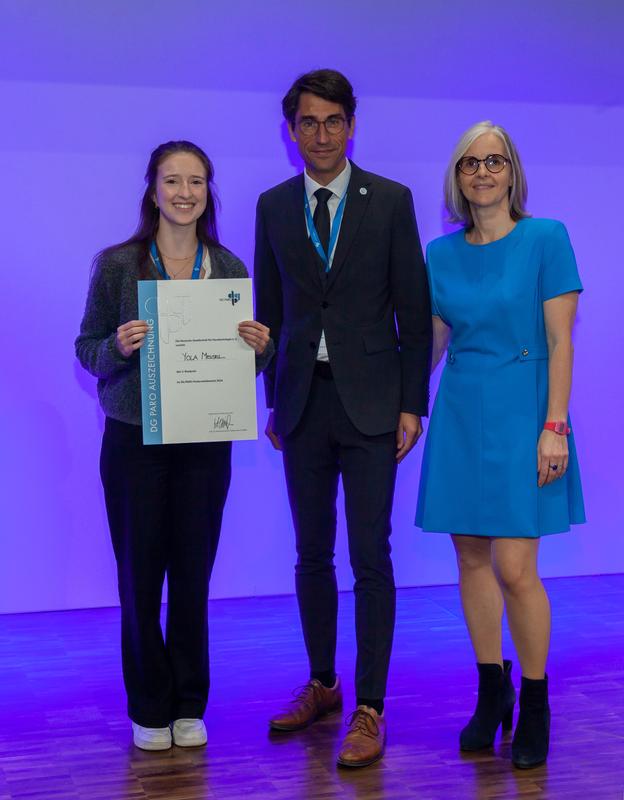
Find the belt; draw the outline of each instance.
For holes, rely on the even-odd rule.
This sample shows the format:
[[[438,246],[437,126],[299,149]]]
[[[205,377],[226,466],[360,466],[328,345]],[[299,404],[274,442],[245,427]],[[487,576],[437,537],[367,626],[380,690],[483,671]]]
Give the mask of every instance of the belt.
[[[333,380],[333,375],[330,363],[325,361],[321,361],[317,360],[314,367],[314,374],[322,379],[327,380]]]

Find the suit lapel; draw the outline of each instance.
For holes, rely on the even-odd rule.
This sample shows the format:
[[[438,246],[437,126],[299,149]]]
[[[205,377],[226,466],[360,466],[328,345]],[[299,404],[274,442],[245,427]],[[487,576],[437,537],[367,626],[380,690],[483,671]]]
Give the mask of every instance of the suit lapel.
[[[347,191],[346,205],[334,256],[331,268],[328,275],[327,288],[331,287],[335,282],[344,264],[354,239],[358,231],[368,205],[372,191],[371,182],[369,175],[352,163],[352,171]]]
[[[291,196],[284,218],[285,228],[289,231],[293,241],[293,249],[301,255],[301,261],[302,273],[314,282],[316,286],[320,288],[322,284],[318,259],[309,240],[304,212],[304,183],[303,172],[294,178],[290,186]]]

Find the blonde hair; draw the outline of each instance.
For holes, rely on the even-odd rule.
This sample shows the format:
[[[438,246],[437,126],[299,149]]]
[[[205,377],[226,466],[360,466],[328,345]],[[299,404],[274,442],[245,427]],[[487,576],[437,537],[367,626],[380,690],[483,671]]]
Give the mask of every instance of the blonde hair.
[[[512,219],[517,220],[530,216],[525,210],[528,191],[525,173],[521,163],[518,151],[506,130],[490,121],[482,121],[472,126],[462,135],[451,156],[444,178],[444,196],[445,204],[449,212],[449,221],[462,223],[466,228],[471,228],[474,224],[469,204],[460,189],[457,177],[458,163],[475,140],[481,135],[490,133],[499,137],[504,146],[504,155],[509,159],[512,173],[512,183],[509,194],[510,215]]]

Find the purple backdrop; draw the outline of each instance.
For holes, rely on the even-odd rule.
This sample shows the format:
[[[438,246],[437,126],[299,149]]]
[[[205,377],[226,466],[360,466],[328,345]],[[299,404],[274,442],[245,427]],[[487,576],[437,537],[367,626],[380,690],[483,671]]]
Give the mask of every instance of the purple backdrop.
[[[147,155],[159,141],[183,137],[198,141],[213,158],[222,205],[222,240],[251,266],[255,199],[260,191],[291,175],[299,167],[285,139],[278,101],[294,76],[310,67],[335,66],[350,75],[360,99],[353,156],[361,165],[412,187],[423,243],[445,231],[440,188],[445,162],[459,133],[475,121],[488,118],[507,126],[521,150],[528,173],[532,214],[563,219],[571,233],[585,286],[576,333],[576,362],[572,409],[583,474],[589,523],[570,534],[548,538],[542,549],[542,572],[552,576],[624,571],[622,434],[618,429],[623,385],[618,361],[624,345],[621,323],[623,283],[618,208],[624,177],[623,10],[620,3],[525,2],[520,13],[483,0],[470,3],[344,2],[321,0],[312,8],[279,0],[205,3],[191,0],[174,11],[170,2],[1,2],[0,66],[3,250],[2,486],[0,508],[4,555],[0,563],[0,612],[115,604],[115,576],[98,476],[98,459],[102,420],[95,398],[95,382],[74,362],[73,344],[83,309],[91,258],[100,247],[125,238],[134,227]],[[291,592],[294,555],[290,519],[279,457],[264,442],[236,444],[234,477],[213,584],[214,597]],[[448,536],[422,534],[412,526],[421,447],[400,469],[392,540],[399,586],[453,582],[457,575]],[[340,587],[352,585],[342,526],[337,555]]]

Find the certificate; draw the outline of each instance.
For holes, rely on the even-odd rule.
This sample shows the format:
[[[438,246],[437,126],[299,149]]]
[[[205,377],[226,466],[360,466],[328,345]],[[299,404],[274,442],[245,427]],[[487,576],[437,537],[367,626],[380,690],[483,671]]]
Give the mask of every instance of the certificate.
[[[140,351],[143,444],[157,444],[257,439],[254,350],[238,336],[238,322],[253,319],[251,280],[247,279],[211,279],[205,280],[151,280],[138,282],[139,318],[145,320],[150,327]]]

